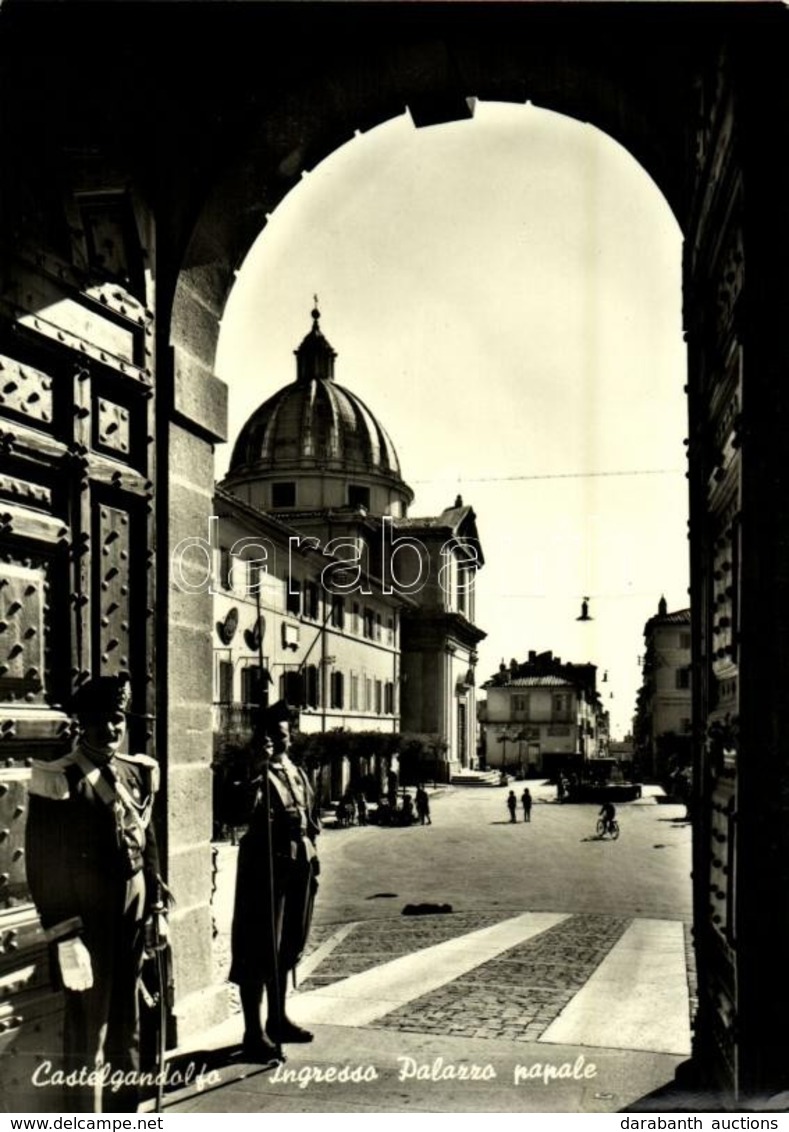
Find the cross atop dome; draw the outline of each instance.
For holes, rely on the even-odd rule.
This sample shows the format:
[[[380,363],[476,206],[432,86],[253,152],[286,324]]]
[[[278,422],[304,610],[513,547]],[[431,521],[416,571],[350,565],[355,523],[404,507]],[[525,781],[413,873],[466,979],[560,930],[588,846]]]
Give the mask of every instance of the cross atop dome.
[[[322,333],[319,323],[320,315],[318,304],[318,296],[314,295],[314,306],[311,312],[313,324],[311,329],[295,352],[297,360],[297,382],[309,382],[315,380],[330,381],[334,379],[334,361],[337,355]]]

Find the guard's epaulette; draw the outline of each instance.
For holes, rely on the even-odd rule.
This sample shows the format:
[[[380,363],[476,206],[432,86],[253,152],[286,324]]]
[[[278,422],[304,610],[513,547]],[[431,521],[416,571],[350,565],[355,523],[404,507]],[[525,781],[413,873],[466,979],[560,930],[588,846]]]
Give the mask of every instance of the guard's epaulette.
[[[33,759],[29,787],[29,794],[53,800],[67,800],[70,796],[70,787],[66,771],[75,765],[73,752],[54,760],[48,761]]]
[[[160,781],[160,769],[158,761],[154,758],[145,754],[126,754],[116,753],[115,758],[147,770],[150,775],[150,788],[152,793],[158,792]]]

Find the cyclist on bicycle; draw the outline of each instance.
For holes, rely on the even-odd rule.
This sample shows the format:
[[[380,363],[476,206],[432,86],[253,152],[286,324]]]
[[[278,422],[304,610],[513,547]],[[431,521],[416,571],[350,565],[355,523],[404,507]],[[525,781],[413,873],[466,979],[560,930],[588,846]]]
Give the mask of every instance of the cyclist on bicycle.
[[[603,818],[605,824],[604,829],[605,832],[612,832],[616,814],[616,806],[610,801],[606,801],[602,806],[599,812],[599,816]]]

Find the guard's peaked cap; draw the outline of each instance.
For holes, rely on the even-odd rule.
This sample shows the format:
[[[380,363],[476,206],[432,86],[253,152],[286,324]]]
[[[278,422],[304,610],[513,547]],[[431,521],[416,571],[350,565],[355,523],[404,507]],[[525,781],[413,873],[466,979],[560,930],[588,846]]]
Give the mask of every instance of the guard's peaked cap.
[[[127,712],[131,699],[131,685],[129,675],[123,673],[115,676],[99,677],[91,679],[77,690],[72,698],[71,705],[72,714],[78,717],[111,715],[119,711]]]

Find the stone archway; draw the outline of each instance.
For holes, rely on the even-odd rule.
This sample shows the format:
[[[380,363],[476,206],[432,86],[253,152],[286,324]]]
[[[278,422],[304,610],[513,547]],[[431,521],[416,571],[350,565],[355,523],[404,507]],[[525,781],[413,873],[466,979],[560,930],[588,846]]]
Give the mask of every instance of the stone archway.
[[[758,971],[779,966],[778,932],[758,927],[771,903],[769,884],[741,880],[767,858],[782,875],[788,864],[774,834],[783,826],[780,805],[773,814],[773,841],[767,845],[757,814],[764,805],[763,784],[769,777],[780,795],[784,771],[775,733],[777,715],[767,722],[759,700],[766,650],[753,646],[748,668],[748,641],[765,640],[762,555],[746,532],[775,545],[774,528],[761,505],[765,467],[743,466],[749,444],[770,416],[766,403],[753,402],[746,433],[742,412],[745,385],[761,379],[743,361],[746,341],[774,371],[779,362],[765,342],[775,339],[776,322],[766,325],[767,292],[756,302],[744,289],[744,263],[759,262],[767,235],[762,216],[747,208],[742,187],[771,195],[758,114],[772,116],[786,96],[775,71],[758,69],[752,43],[721,26],[718,42],[690,15],[679,39],[662,12],[653,21],[640,12],[632,36],[590,49],[582,16],[571,26],[542,9],[534,13],[527,44],[520,11],[512,24],[501,14],[482,29],[474,17],[453,19],[448,30],[432,12],[414,35],[377,45],[361,60],[328,54],[320,78],[290,87],[279,108],[265,117],[265,144],[253,141],[246,165],[227,173],[233,201],[243,201],[240,224],[226,211],[227,187],[218,184],[204,211],[186,257],[187,270],[212,246],[228,256],[210,283],[229,282],[229,271],[292,182],[356,130],[390,117],[394,97],[420,127],[469,115],[474,96],[533,103],[587,120],[615,137],[642,163],[664,193],[686,236],[684,293],[689,356],[691,532],[698,821],[694,844],[696,947],[701,976],[695,1054],[716,1084],[746,1094],[780,1089],[783,1057],[777,1016],[764,1028],[765,996]],[[764,724],[772,738],[772,759],[764,753],[759,771],[738,766],[739,747],[761,747]],[[721,753],[709,736],[736,719],[736,738]],[[225,293],[210,288],[207,301],[218,312]],[[773,631],[769,656],[782,651]]]
[[[526,46],[511,39],[509,18],[480,38],[478,20],[451,20],[405,21],[402,37],[379,37],[374,19],[362,44],[351,52],[332,34],[334,50],[322,52],[320,62],[274,92],[263,115],[238,136],[227,164],[217,169],[185,249],[175,285],[170,330],[175,408],[183,421],[191,419],[196,428],[187,432],[178,421],[171,426],[169,448],[183,450],[177,485],[171,479],[167,535],[171,549],[182,539],[207,529],[208,513],[201,515],[212,436],[224,436],[224,392],[212,374],[221,318],[237,269],[280,201],[307,172],[360,130],[370,129],[407,109],[418,128],[472,115],[475,96],[523,104],[527,100],[600,125],[645,161],[679,216],[684,210],[684,115],[681,109],[693,98],[693,79],[685,45],[680,52],[683,80],[668,98],[658,97],[660,64],[649,78],[625,63],[627,53],[613,47],[590,59],[586,38],[588,22],[568,36],[560,20],[541,16],[543,41]],[[170,611],[168,653],[184,657],[177,666],[190,673],[188,688],[181,690],[176,679],[168,688],[168,752],[179,749],[183,717],[203,720],[196,730],[203,735],[210,726],[211,645],[194,627],[211,624],[210,595],[201,599],[174,594]],[[205,745],[190,748],[170,774],[196,783],[210,756]],[[172,846],[173,862],[179,873],[193,869],[202,849],[196,844]],[[179,982],[199,991],[196,957]],[[666,51],[677,50],[664,30]]]

